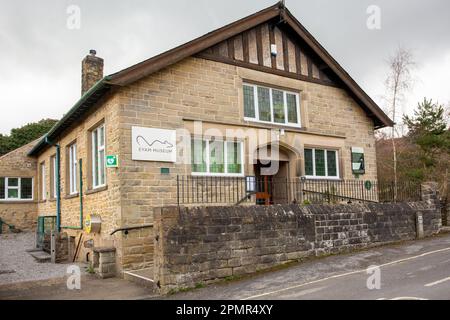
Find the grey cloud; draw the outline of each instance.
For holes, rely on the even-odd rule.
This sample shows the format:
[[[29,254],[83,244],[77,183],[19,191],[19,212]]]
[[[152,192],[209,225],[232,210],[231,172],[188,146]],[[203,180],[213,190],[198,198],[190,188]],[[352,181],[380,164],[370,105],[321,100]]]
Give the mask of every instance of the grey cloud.
[[[58,118],[74,104],[80,93],[80,60],[94,47],[105,60],[105,73],[112,73],[190,40],[214,29],[271,5],[274,1],[259,0],[245,1],[232,0],[226,1],[198,1],[176,0],[156,1],[80,0],[14,1],[0,0],[0,107],[3,113],[0,123],[0,133],[7,133],[13,127],[46,117]],[[417,77],[421,77],[420,66],[438,63],[450,52],[450,38],[447,33],[450,28],[450,2],[445,0],[393,0],[314,0],[287,0],[287,5],[293,13],[324,46],[375,99],[382,93],[382,85],[385,75],[385,60],[399,44],[413,49],[419,64]],[[381,7],[382,29],[375,31],[366,29],[367,7],[373,4]],[[81,9],[81,30],[70,30],[66,29],[67,5],[78,5]],[[435,79],[424,73],[428,78],[420,80],[428,84],[447,79]],[[450,102],[450,92],[439,94]],[[428,92],[415,92],[414,96],[426,95]]]

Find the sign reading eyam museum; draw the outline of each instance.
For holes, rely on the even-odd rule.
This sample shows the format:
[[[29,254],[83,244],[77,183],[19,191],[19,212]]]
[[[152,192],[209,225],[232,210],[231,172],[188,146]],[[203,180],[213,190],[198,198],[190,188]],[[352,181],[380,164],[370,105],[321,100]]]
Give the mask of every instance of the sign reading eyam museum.
[[[176,130],[170,130],[154,128],[132,127],[132,160],[154,161],[163,162],[176,162]]]

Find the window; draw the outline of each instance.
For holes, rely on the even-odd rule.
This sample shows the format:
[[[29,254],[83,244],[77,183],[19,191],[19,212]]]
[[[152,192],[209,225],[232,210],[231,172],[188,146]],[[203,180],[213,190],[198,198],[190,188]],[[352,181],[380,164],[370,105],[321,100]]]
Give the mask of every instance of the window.
[[[292,92],[249,84],[244,84],[243,88],[244,96],[244,116],[245,120],[264,122],[300,127],[299,94]]]
[[[254,103],[255,105],[254,96],[254,91],[253,87],[249,86],[244,86],[244,116],[250,118],[255,118],[255,112]]]
[[[33,178],[4,177],[0,177],[0,200],[33,200]]]
[[[106,182],[105,181],[105,128],[103,124],[92,131],[91,135],[92,149],[92,180],[93,188],[97,188],[100,187],[105,186]]]
[[[6,197],[9,199],[19,199],[19,191],[20,187],[19,186],[19,178],[6,178]]]
[[[331,150],[308,148],[304,148],[305,168],[305,176],[312,178],[338,178],[339,176],[337,150]]]
[[[46,171],[45,162],[42,162],[40,165],[40,183],[41,199],[44,200],[45,200],[47,196],[46,193]]]
[[[191,145],[192,172],[202,173],[206,173],[207,171],[206,156],[206,141],[196,140],[192,140]]]
[[[33,199],[33,179],[31,178],[21,178],[20,181],[20,199],[26,199],[30,200]]]
[[[243,175],[243,146],[241,142],[216,140],[207,140],[193,139],[191,145],[192,173],[195,175]]]
[[[52,156],[50,159],[51,163],[51,194],[53,199],[55,199],[57,196],[57,181],[58,177],[56,161],[56,156]]]
[[[76,194],[77,192],[77,147],[75,143],[69,146],[69,148],[68,157],[69,155],[69,162],[68,160],[69,166],[69,194]]]

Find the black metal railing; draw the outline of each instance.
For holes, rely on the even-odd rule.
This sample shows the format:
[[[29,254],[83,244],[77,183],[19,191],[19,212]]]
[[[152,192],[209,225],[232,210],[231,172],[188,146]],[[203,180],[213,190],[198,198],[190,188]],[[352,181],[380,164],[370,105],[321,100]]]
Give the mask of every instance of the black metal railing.
[[[224,177],[202,176],[177,176],[177,192],[178,204],[230,204],[238,202],[247,196],[245,181],[245,178],[241,177]]]
[[[419,201],[421,197],[420,183],[402,182],[396,184],[389,182],[354,180],[314,180],[297,178],[293,179],[269,177],[231,177],[209,176],[177,176],[177,199],[178,205],[195,204],[205,205],[212,204],[236,204],[249,203],[270,205],[271,204],[304,203],[304,204],[315,203],[368,202],[388,202]]]
[[[421,201],[421,188],[420,183],[410,182],[407,181],[395,184],[391,182],[383,182],[375,180],[371,181],[355,180],[302,180],[300,183],[304,202],[319,203],[329,203],[346,201],[350,202],[390,202]]]
[[[376,185],[379,198],[379,202],[403,202],[422,201],[422,196],[421,183],[413,181],[401,181],[396,184],[393,182],[389,182],[377,181]]]

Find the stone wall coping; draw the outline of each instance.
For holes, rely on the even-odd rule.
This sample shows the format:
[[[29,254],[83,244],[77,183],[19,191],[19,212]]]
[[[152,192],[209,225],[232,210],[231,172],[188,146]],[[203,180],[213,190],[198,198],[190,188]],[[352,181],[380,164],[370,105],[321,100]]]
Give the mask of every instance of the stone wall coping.
[[[1,202],[0,200],[0,204],[35,204],[39,202],[36,200],[2,200]]]
[[[116,248],[114,247],[94,247],[93,250],[95,252],[100,253],[115,252],[116,250]]]
[[[106,185],[107,186],[100,187],[93,189],[92,188],[87,190],[85,193],[85,195],[88,195],[104,191],[108,190],[108,186]]]

